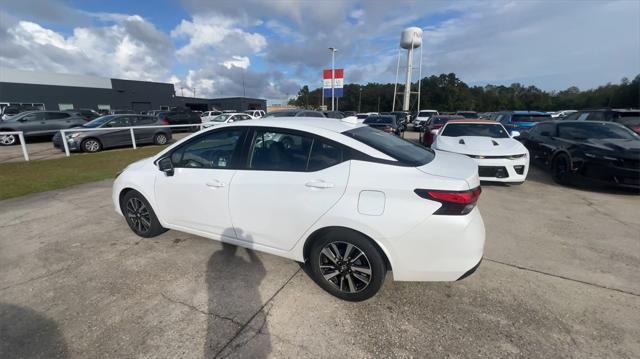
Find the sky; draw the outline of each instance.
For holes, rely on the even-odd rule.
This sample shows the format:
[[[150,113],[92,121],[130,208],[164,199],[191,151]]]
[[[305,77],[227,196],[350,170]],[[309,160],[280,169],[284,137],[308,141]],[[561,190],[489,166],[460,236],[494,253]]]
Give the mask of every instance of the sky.
[[[484,1],[320,0],[308,1],[204,0],[106,1],[84,0],[0,0],[0,66],[23,69],[175,83],[176,92],[201,97],[250,96],[281,102],[295,95],[301,86],[320,87],[323,68],[330,68],[331,58],[328,47],[337,47],[336,68],[345,68],[345,83],[393,82],[395,78],[400,34],[405,27],[416,26],[423,29],[422,76],[453,72],[470,85],[523,83],[547,90],[561,90],[573,86],[586,89],[640,75],[640,1],[548,0]]]

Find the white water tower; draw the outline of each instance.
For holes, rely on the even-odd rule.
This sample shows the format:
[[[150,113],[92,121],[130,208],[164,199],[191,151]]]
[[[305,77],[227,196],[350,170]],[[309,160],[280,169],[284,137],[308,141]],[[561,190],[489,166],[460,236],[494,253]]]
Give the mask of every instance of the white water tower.
[[[398,56],[396,78],[394,89],[394,98],[392,111],[395,111],[395,104],[397,96],[397,89],[400,66],[401,53],[403,49],[407,51],[406,76],[403,99],[402,111],[409,111],[410,107],[410,98],[411,94],[417,94],[417,101],[418,107],[420,102],[420,87],[421,77],[422,55],[422,40],[423,30],[417,27],[409,27],[402,31],[400,39],[400,48],[398,51]],[[418,91],[413,93],[411,90],[413,64],[414,49],[418,48],[420,48],[419,70]]]

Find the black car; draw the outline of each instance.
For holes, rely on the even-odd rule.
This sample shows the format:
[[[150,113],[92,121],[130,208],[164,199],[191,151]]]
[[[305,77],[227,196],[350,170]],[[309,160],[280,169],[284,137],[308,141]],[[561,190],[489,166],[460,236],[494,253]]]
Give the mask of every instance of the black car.
[[[593,110],[583,110],[569,114],[562,119],[568,121],[574,120],[581,121],[609,121],[619,123],[627,127],[636,133],[640,134],[640,109],[597,109]]]
[[[322,118],[326,117],[323,112],[319,111],[308,110],[300,109],[285,109],[281,110],[272,111],[266,114],[263,118],[276,117],[322,117]]]
[[[202,124],[202,119],[198,113],[188,110],[177,110],[159,112],[157,115],[158,119],[164,121],[168,124],[173,125],[198,124]],[[179,127],[175,129],[181,129],[185,130],[188,128]],[[200,127],[193,127],[192,130],[198,130]]]
[[[25,137],[52,136],[61,129],[76,127],[86,123],[84,118],[71,112],[55,111],[28,111],[13,116],[6,120],[0,122],[0,132],[18,131],[22,131]],[[5,146],[17,144],[18,140],[18,135],[0,135],[0,144]]]
[[[538,162],[551,170],[553,178],[559,184],[569,184],[578,179],[588,180],[593,182],[609,184],[640,189],[640,137],[632,131],[625,127],[616,123],[599,121],[572,121],[561,120],[539,123],[530,130],[523,133],[519,138],[529,150],[532,162]]]
[[[113,130],[79,131],[77,132],[70,131],[65,133],[66,140],[70,151],[97,152],[107,148],[119,147],[132,145],[131,133],[129,129],[115,129]],[[83,129],[100,128],[111,128],[135,126],[154,126],[167,125],[167,122],[156,117],[143,115],[130,115],[108,115],[100,117],[79,127]],[[136,144],[151,144],[162,145],[166,144],[171,140],[172,134],[170,128],[163,127],[157,128],[146,128],[134,129],[134,133]],[[57,148],[64,149],[60,132],[57,132],[53,138],[53,145]]]
[[[371,127],[382,130],[388,133],[392,133],[398,136],[402,134],[402,125],[398,123],[396,117],[392,115],[370,115],[365,119],[363,123]]]

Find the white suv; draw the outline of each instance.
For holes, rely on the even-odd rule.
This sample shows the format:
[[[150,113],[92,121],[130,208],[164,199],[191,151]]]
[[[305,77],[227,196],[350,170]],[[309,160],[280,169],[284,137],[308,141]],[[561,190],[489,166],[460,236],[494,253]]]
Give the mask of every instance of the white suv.
[[[443,152],[436,152],[367,126],[341,121],[307,118],[287,119],[273,118],[225,124],[196,133],[172,145],[153,157],[131,164],[114,180],[113,200],[117,212],[123,215],[131,229],[141,237],[155,237],[170,228],[304,262],[315,282],[328,292],[344,300],[359,301],[372,297],[382,286],[387,271],[392,270],[396,281],[454,281],[471,274],[478,266],[483,255],[485,232],[483,221],[476,205],[480,192],[477,164],[469,157]]]

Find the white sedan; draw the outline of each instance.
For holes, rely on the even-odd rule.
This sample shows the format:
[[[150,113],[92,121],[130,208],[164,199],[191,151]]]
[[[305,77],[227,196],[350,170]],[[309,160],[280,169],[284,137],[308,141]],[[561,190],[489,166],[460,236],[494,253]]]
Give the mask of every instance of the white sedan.
[[[316,118],[281,119],[275,118],[231,123],[203,130],[175,143],[153,157],[131,164],[116,179],[113,186],[113,201],[117,212],[124,216],[132,231],[143,237],[155,237],[169,228],[304,262],[315,282],[329,293],[344,300],[358,301],[370,298],[379,290],[389,269],[396,281],[454,281],[470,275],[482,260],[485,237],[484,224],[476,204],[481,193],[476,163],[467,157],[428,149],[364,125]]]
[[[465,155],[472,158],[477,162],[480,180],[487,181],[505,182],[519,184],[525,181],[529,168],[529,153],[526,147],[513,137],[520,136],[517,131],[512,132],[511,137],[501,123],[485,120],[450,120],[444,127],[434,132],[434,141],[430,148],[442,151],[452,152]]]
[[[254,119],[251,115],[244,113],[224,113],[216,116],[205,119],[206,118],[202,118],[202,122],[205,127],[215,126],[226,123],[230,123],[238,121],[242,121]]]

